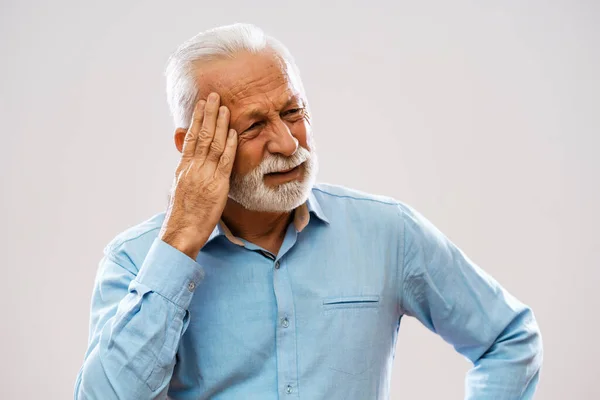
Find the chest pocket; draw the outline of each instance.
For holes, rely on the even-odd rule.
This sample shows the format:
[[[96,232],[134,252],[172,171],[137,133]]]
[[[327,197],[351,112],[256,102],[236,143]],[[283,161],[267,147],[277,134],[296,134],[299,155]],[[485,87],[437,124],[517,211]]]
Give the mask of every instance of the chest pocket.
[[[326,342],[326,364],[329,369],[346,375],[357,376],[367,373],[373,367],[375,360],[375,353],[374,348],[377,344],[378,340],[377,330],[380,323],[380,297],[376,295],[357,295],[353,296],[339,296],[323,298],[322,312],[327,324]]]
[[[355,296],[333,297],[329,297],[323,300],[323,304],[324,310],[338,309],[351,308],[377,308],[379,305],[379,296],[375,295],[368,295],[366,296]]]

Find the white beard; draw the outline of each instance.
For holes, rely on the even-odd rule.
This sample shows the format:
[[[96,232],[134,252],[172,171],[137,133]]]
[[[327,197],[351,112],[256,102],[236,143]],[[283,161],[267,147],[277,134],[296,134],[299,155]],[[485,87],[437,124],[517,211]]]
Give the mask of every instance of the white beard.
[[[315,182],[318,168],[318,163],[315,151],[309,151],[301,146],[291,157],[271,154],[264,158],[259,166],[249,173],[243,176],[239,176],[231,172],[229,197],[250,211],[272,212],[285,212],[293,210],[304,203],[308,198]],[[274,187],[270,187],[264,184],[264,174],[292,169],[304,162],[304,176],[298,180],[288,182]]]

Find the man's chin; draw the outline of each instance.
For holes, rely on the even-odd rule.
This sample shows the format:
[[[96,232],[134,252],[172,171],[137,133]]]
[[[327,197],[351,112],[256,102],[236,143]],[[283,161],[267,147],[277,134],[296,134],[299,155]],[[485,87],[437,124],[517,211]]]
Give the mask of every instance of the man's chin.
[[[275,187],[271,187],[264,185],[260,190],[259,188],[249,193],[247,191],[245,196],[239,196],[234,195],[230,192],[229,197],[244,208],[250,211],[265,212],[290,212],[305,202],[310,194],[310,188],[306,188],[301,182],[293,181]]]
[[[263,175],[261,180],[252,180],[246,179],[246,182],[240,179],[233,178],[231,182],[229,197],[244,208],[251,211],[266,212],[288,212],[293,210],[302,204],[308,199],[315,181],[314,173],[315,171],[314,163],[308,164],[305,162],[298,166],[296,171],[287,171],[292,173],[291,175],[275,177],[269,174]]]

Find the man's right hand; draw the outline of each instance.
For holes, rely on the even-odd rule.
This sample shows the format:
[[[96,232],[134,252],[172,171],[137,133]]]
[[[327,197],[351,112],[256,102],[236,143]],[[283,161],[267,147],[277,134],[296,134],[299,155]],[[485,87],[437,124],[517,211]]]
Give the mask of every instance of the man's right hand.
[[[237,132],[228,129],[230,114],[228,108],[220,105],[220,99],[217,93],[211,93],[206,102],[202,99],[196,104],[191,123],[184,140],[181,159],[177,169],[170,200],[159,238],[195,260],[199,252],[206,242],[220,219],[228,197],[229,189],[229,181],[237,147]]]

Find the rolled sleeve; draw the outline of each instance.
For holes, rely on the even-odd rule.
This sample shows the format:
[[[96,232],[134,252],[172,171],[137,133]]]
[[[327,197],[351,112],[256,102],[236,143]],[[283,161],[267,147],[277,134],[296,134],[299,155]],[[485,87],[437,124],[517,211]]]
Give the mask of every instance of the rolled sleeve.
[[[162,296],[184,309],[187,309],[191,301],[195,289],[203,279],[204,275],[204,271],[200,265],[195,261],[182,252],[163,241],[158,238],[153,242],[141,267],[140,268],[136,278],[131,283],[133,286],[137,283],[144,285],[152,291]]]

